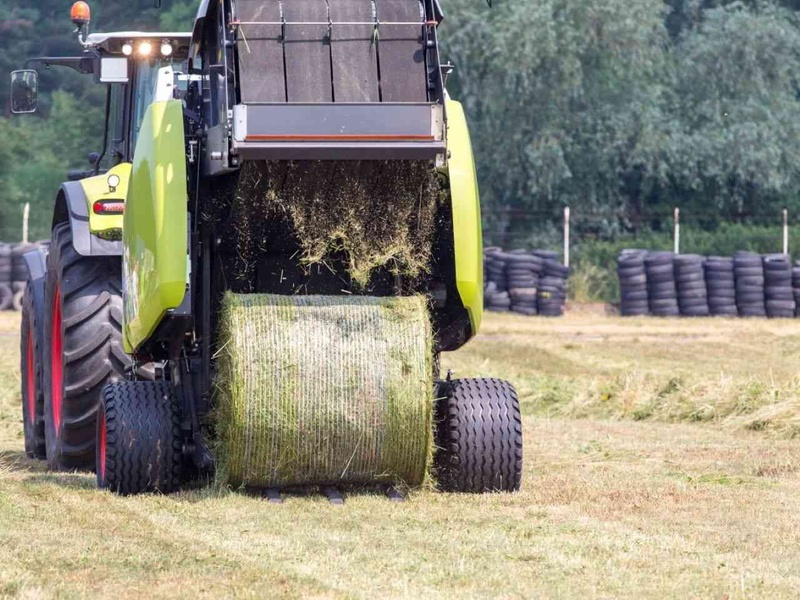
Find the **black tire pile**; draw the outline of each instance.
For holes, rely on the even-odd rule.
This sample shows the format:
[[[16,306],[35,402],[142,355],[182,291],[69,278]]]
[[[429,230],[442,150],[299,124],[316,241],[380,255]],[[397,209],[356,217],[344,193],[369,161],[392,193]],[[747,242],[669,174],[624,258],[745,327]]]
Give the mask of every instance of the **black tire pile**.
[[[539,255],[544,258],[544,267],[543,276],[540,280],[537,301],[539,314],[543,316],[558,317],[563,315],[567,292],[567,283],[570,272],[569,268],[559,263],[555,252],[538,251]]]
[[[501,249],[496,247],[491,247],[484,250],[484,299],[487,310],[498,312],[504,312],[510,310],[511,302],[508,291],[506,275],[506,265],[505,256]]]
[[[673,261],[673,254],[668,252],[651,252],[646,255],[644,260],[647,283],[649,310],[653,316],[679,316],[679,311]]]
[[[795,302],[795,316],[800,318],[800,261],[796,261],[795,265],[792,270],[792,282],[793,294]]]
[[[736,285],[736,302],[739,315],[745,317],[766,317],[764,278],[764,267],[762,257],[756,253],[741,251],[734,254],[734,270]]]
[[[735,270],[733,257],[709,256],[704,263],[704,270],[710,316],[737,317],[738,313],[736,298]]]
[[[790,256],[782,254],[761,255],[750,252],[737,252],[733,257],[689,255],[675,255],[669,252],[653,252],[629,249],[620,253],[617,264],[621,295],[620,311],[623,316],[677,316],[696,317],[705,316],[791,318],[800,314],[800,260],[793,269]]]
[[[645,263],[646,250],[626,249],[621,252],[618,261],[618,272],[621,294],[621,301],[620,308],[622,316],[644,316],[649,314],[649,299]]]
[[[688,254],[674,256],[673,264],[675,277],[679,315],[684,316],[698,317],[710,315],[704,268],[704,258],[699,255]]]
[[[0,243],[0,310],[7,310],[11,308],[13,294],[11,284],[12,280],[11,276],[12,268],[11,245]]]
[[[772,254],[764,256],[764,285],[765,307],[767,316],[771,318],[791,318],[795,316],[796,303],[794,297],[792,264],[791,259],[788,255],[780,254]]]
[[[28,277],[27,266],[23,257],[25,253],[35,248],[38,244],[5,244],[0,242],[0,310],[8,310],[21,311],[23,299]]]
[[[484,270],[485,276],[484,293],[486,309],[497,313],[510,311],[527,316],[562,316],[566,298],[566,284],[570,270],[559,263],[557,253],[543,250],[517,250],[506,252],[497,247],[489,247],[484,251]]]

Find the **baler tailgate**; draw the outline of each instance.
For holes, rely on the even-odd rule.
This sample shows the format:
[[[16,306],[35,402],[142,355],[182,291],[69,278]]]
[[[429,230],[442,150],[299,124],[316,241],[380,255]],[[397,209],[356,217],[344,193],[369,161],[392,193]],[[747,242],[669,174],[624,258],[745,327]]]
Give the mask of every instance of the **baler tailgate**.
[[[241,105],[234,108],[234,148],[243,160],[280,158],[331,159],[377,158],[376,147],[382,158],[433,159],[445,151],[441,108],[430,104],[331,104],[289,104]]]

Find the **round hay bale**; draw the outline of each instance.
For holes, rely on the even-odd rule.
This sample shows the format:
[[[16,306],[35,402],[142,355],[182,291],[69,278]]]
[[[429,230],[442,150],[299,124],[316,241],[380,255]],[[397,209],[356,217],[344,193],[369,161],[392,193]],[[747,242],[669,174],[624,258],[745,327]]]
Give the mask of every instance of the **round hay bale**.
[[[218,482],[232,486],[281,487],[333,484],[394,483],[416,486],[425,480],[432,454],[433,370],[432,331],[424,297],[382,298],[351,296],[305,296],[241,295],[226,293],[220,315],[219,366],[216,401],[218,415],[216,456]]]

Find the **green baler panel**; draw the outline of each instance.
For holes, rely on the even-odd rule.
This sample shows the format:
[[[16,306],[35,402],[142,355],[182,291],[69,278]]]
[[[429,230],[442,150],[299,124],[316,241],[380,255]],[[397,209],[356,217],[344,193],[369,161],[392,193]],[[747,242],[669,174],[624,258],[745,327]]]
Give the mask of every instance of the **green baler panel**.
[[[168,310],[178,307],[184,298],[187,282],[187,186],[182,103],[176,99],[152,104],[147,111],[141,127],[134,155],[133,167],[126,203],[123,232],[123,284],[124,322],[123,326],[124,350],[129,353],[136,351],[152,334]]]
[[[483,314],[483,267],[482,230],[478,184],[468,126],[461,103],[447,99],[446,103],[447,121],[447,146],[449,154],[448,165],[452,207],[457,288],[463,304],[469,314],[473,335],[478,334]]]

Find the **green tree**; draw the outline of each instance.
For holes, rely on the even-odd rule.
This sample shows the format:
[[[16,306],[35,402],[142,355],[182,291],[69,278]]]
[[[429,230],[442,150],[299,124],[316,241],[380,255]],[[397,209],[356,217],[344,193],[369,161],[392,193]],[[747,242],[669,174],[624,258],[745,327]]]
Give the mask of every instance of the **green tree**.
[[[800,211],[800,104],[797,99],[800,79],[800,27],[795,13],[773,5],[763,5],[754,10],[736,3],[725,7],[706,11],[703,22],[676,47],[674,54],[676,76],[668,104],[671,127],[656,150],[663,158],[663,195],[706,213],[716,214],[719,219],[773,216],[784,204]]]
[[[198,8],[199,3],[192,0],[175,0],[171,5],[169,9],[162,12],[160,16],[160,25],[162,30],[167,31],[191,31]]]
[[[553,220],[562,206],[571,205],[603,236],[614,232],[627,211],[628,198],[624,188],[626,174],[648,166],[640,148],[648,145],[647,138],[658,136],[662,73],[667,66],[667,40],[661,0],[545,0],[540,2],[508,1],[489,9],[472,0],[458,0],[450,10],[450,20],[444,33],[447,54],[458,64],[458,75],[453,90],[464,102],[469,114],[488,224],[495,229],[505,210],[531,216],[499,224],[520,240],[542,220]]]

